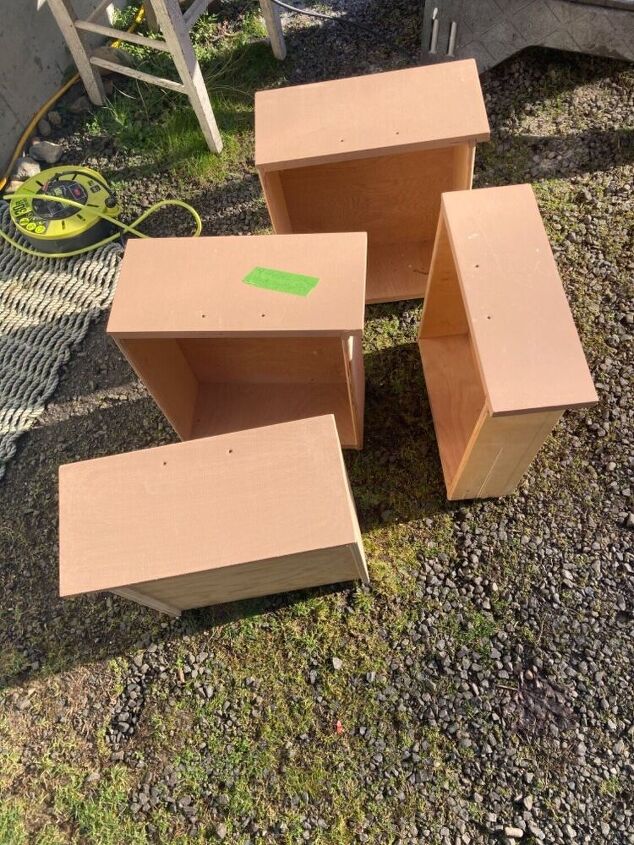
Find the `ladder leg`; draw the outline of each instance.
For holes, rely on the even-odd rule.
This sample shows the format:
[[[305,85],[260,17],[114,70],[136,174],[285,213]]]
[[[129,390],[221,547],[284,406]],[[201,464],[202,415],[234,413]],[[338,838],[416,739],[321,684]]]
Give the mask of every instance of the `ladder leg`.
[[[274,56],[279,60],[283,60],[286,56],[286,48],[281,20],[281,8],[268,0],[259,0],[261,10],[265,23]]]
[[[104,105],[106,97],[100,73],[90,62],[90,54],[85,40],[86,36],[75,28],[75,21],[77,17],[72,4],[72,0],[49,0],[48,5],[50,10],[54,17],[70,51],[87,92],[89,99],[96,105]]]
[[[156,33],[159,31],[159,26],[157,21],[153,10],[149,2],[144,2],[143,6],[144,8],[144,13],[145,21],[148,27],[151,32]]]
[[[208,145],[213,152],[222,152],[222,142],[200,67],[195,55],[183,17],[178,0],[146,0],[152,7],[166,43],[170,49],[173,60]]]

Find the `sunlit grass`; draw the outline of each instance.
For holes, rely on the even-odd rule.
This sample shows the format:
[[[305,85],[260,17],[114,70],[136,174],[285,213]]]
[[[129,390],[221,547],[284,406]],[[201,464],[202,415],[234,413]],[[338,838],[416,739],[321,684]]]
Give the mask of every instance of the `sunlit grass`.
[[[129,82],[117,78],[114,92],[105,106],[95,112],[89,124],[89,131],[98,135],[108,135],[116,139],[117,145],[132,157],[139,172],[166,171],[201,182],[221,181],[253,154],[253,97],[256,89],[270,86],[281,78],[281,65],[273,58],[269,45],[264,42],[265,29],[259,15],[249,11],[229,35],[219,38],[217,21],[210,15],[202,16],[193,31],[193,40],[224,146],[222,155],[210,152],[194,112],[186,96],[137,81]],[[158,76],[176,78],[169,55],[133,45],[125,45],[136,67]],[[127,17],[122,17],[121,25],[127,24]]]

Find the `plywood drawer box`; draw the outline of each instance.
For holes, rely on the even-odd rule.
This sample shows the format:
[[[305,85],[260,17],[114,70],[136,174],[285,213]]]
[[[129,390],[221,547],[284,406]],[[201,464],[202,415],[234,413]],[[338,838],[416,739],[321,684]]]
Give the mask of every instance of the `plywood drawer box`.
[[[586,407],[598,402],[595,390],[531,186],[521,185],[444,194],[419,334],[419,345],[448,496],[452,499],[501,496],[514,490],[526,469],[566,408]]]
[[[361,448],[363,438],[364,372],[361,345],[363,327],[367,240],[365,232],[283,236],[252,236],[129,240],[107,328],[180,437],[185,440],[333,412],[343,446]],[[310,277],[318,282],[306,296],[246,284],[244,280],[256,267]]]
[[[475,143],[489,139],[489,128],[475,61],[470,60],[258,92],[255,99],[256,162],[274,229],[279,233],[306,232],[367,231],[369,239],[367,302],[381,302],[422,297],[424,292],[442,192],[471,187]]]
[[[332,414],[308,419],[61,466],[59,485],[60,533],[60,595],[67,596],[106,589],[175,616],[188,608],[355,579],[369,580],[355,510]]]

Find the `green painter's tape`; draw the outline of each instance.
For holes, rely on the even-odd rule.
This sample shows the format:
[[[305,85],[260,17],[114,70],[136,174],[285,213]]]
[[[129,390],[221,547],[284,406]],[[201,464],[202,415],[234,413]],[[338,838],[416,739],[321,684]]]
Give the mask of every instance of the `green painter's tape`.
[[[262,267],[256,267],[244,277],[243,281],[247,284],[266,289],[299,296],[307,296],[320,280],[315,277]]]

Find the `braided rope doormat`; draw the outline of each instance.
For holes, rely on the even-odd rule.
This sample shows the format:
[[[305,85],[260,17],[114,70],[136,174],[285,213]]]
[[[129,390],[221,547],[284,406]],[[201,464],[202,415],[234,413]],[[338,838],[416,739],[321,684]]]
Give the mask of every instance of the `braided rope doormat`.
[[[110,244],[86,254],[67,259],[42,259],[24,254],[0,239],[0,479],[4,474],[7,463],[15,453],[17,439],[34,425],[58,384],[60,367],[70,359],[72,349],[84,338],[90,323],[110,305],[116,284],[122,251],[120,244]],[[28,247],[29,243],[17,233],[9,218],[8,204],[0,200],[0,227],[13,238]]]

